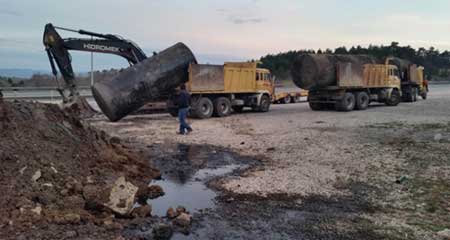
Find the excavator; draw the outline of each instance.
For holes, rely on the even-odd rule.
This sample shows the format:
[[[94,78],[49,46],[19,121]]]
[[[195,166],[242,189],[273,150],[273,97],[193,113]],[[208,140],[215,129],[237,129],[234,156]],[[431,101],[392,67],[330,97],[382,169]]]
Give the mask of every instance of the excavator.
[[[138,63],[148,58],[140,47],[130,40],[127,40],[117,35],[97,33],[83,30],[77,30],[55,26],[50,23],[45,26],[43,38],[43,43],[49,59],[53,75],[54,75],[59,91],[63,99],[63,103],[69,105],[78,101],[79,94],[75,80],[75,76],[71,62],[72,59],[69,50],[93,52],[118,55],[124,58],[129,62],[130,66]],[[73,32],[82,35],[90,36],[90,38],[69,38],[63,39],[57,31],[58,30]],[[55,66],[55,62],[59,69],[64,81],[63,87],[58,80],[58,72]]]

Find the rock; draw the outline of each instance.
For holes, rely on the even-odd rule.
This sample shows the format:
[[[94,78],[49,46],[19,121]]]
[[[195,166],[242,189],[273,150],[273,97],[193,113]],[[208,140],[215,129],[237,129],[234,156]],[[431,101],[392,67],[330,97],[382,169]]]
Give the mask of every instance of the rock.
[[[69,213],[62,216],[55,216],[54,221],[55,219],[55,222],[62,225],[67,224],[78,224],[81,220],[81,219],[80,215],[73,213]]]
[[[181,213],[186,213],[187,212],[185,207],[181,206],[179,206],[176,208],[176,212],[179,216]]]
[[[173,234],[173,230],[171,226],[167,224],[161,223],[159,223],[154,226],[152,231],[154,239],[161,240],[166,240],[171,238]]]
[[[85,201],[82,197],[77,195],[73,195],[73,196],[66,197],[64,200],[64,207],[68,209],[84,209],[85,205]]]
[[[75,231],[66,231],[64,234],[64,238],[74,238],[78,236],[77,232]]]
[[[142,206],[139,206],[141,207],[134,208],[131,214],[132,217],[138,217],[142,218],[149,217],[151,216],[152,208],[150,205],[146,205]]]
[[[442,239],[445,240],[450,240],[450,229],[445,229],[441,231],[436,234]]]
[[[39,204],[38,206],[32,209],[31,208],[31,212],[32,212],[40,216],[42,211],[42,208]]]
[[[401,184],[407,180],[407,177],[405,176],[401,176],[397,178],[396,181],[397,184]]]
[[[162,188],[158,185],[152,185],[148,187],[148,196],[150,199],[154,199],[164,195],[165,194]]]
[[[144,186],[140,188],[139,189],[137,195],[138,200],[140,203],[145,204],[148,199],[155,199],[164,195],[165,194],[162,188],[158,185],[153,185],[149,186]]]
[[[34,183],[35,182],[40,178],[41,178],[42,174],[40,170],[37,170],[33,175],[31,179]]]
[[[443,135],[441,134],[437,134],[434,136],[434,140],[437,141],[441,141],[443,139]]]
[[[109,194],[106,189],[105,192],[104,192],[96,186],[94,185],[85,185],[83,188],[83,194],[82,194],[86,204],[86,208],[90,210],[102,211],[102,207],[103,209],[105,204],[109,199]]]
[[[109,201],[105,206],[109,208],[116,213],[124,216],[129,214],[133,207],[134,201],[138,188],[131,183],[126,181],[125,177],[121,177],[116,180],[110,192]]]
[[[190,225],[191,221],[191,215],[190,215],[186,213],[182,213],[177,217],[175,218],[174,223],[175,224],[182,227],[188,227]]]
[[[270,152],[275,151],[275,147],[270,147],[265,150],[268,152]]]
[[[69,191],[66,189],[64,189],[60,191],[60,194],[63,196],[67,196]]]
[[[173,219],[177,217],[178,215],[178,214],[171,206],[167,211],[166,215],[169,219]]]
[[[84,193],[83,192],[83,184],[81,182],[75,181],[73,184],[73,189],[72,189],[75,193],[80,194]]]
[[[51,188],[53,187],[53,184],[51,183],[44,183],[43,186]]]
[[[19,171],[22,176],[24,172],[27,168],[27,166],[24,167],[19,170]]]
[[[50,169],[56,174],[58,173],[57,169],[56,168],[52,166]]]
[[[120,144],[121,143],[121,139],[118,137],[114,137],[116,136],[110,138],[110,143],[113,144]]]
[[[95,183],[94,182],[92,178],[92,176],[87,176],[86,179],[86,183],[91,184]]]
[[[234,201],[235,199],[232,197],[228,198],[224,201],[227,203],[230,203]]]

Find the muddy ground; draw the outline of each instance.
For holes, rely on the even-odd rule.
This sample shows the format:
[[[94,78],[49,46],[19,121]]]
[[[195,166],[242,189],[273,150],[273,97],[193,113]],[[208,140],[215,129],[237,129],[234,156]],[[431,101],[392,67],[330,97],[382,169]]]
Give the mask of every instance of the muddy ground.
[[[206,152],[213,153],[223,150],[237,154],[236,163],[247,165],[246,169],[236,170],[223,176],[200,180],[216,192],[213,205],[205,205],[205,209],[194,212],[194,220],[187,235],[177,232],[172,239],[439,239],[438,232],[450,228],[450,184],[450,86],[446,85],[432,86],[429,100],[412,103],[403,103],[396,108],[373,103],[369,110],[344,113],[331,111],[311,112],[306,103],[273,106],[270,113],[254,113],[248,112],[221,119],[191,120],[194,131],[189,137],[176,135],[177,121],[166,114],[129,117],[117,123],[110,123],[101,117],[89,120],[92,125],[122,139],[129,144],[140,148],[154,159],[160,156],[174,156],[154,165],[165,169],[166,174],[186,168],[195,171],[206,166],[201,164],[181,164],[173,160],[179,158],[179,145],[206,147]],[[128,234],[140,232],[139,227],[128,228]],[[183,197],[187,199],[193,197],[188,194]],[[219,156],[212,159],[225,159]]]
[[[119,139],[112,138],[107,134],[91,127],[69,112],[62,111],[58,106],[27,102],[0,102],[0,191],[2,195],[0,199],[0,239],[54,239],[77,238],[110,239],[121,235],[121,230],[129,223],[128,216],[119,216],[105,205],[109,199],[111,188],[116,180],[121,177],[144,189],[152,179],[160,177],[160,172],[152,168],[144,156],[122,144]]]

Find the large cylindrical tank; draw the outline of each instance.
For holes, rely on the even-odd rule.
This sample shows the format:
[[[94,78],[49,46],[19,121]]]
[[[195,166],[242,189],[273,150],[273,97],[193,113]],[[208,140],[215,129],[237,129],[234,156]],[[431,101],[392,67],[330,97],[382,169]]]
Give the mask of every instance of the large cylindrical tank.
[[[299,87],[307,90],[321,88],[336,85],[337,79],[337,68],[336,70],[337,63],[351,63],[357,65],[361,65],[378,62],[376,58],[365,55],[339,55],[317,54],[302,54],[295,59],[292,66],[291,72],[294,83]]]
[[[410,77],[409,74],[409,68],[411,64],[413,63],[407,60],[394,57],[391,57],[387,59],[388,61],[387,63],[391,65],[395,65],[398,68],[401,81],[409,81]]]
[[[151,101],[161,98],[172,91],[181,84],[188,81],[188,70],[190,63],[196,63],[196,59],[190,49],[182,43],[177,44],[131,67],[126,69],[120,73],[110,81],[102,81],[96,82],[92,88],[94,98],[102,111],[111,121],[117,121]]]

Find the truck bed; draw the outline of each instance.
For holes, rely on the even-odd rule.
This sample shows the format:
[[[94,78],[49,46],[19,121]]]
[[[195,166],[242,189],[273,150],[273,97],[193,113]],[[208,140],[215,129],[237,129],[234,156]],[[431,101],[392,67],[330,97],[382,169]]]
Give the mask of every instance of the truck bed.
[[[226,63],[223,65],[195,64],[191,64],[189,72],[189,80],[188,85],[190,92],[194,94],[221,93],[251,93],[257,91],[256,80],[256,63]]]

